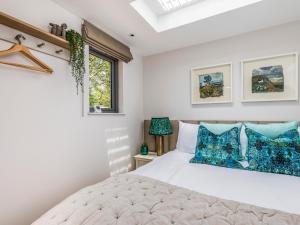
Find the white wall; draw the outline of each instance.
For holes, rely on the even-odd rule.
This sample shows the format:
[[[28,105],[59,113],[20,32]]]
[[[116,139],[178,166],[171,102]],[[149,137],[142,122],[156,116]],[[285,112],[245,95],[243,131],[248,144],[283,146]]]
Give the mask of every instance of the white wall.
[[[240,61],[244,59],[284,53],[296,52],[300,52],[300,22],[296,22],[265,30],[254,32],[231,38],[181,49],[157,55],[149,56],[144,59],[144,108],[145,118],[148,119],[154,116],[168,116],[174,119],[225,120],[300,120],[300,111],[299,102],[281,102],[247,103],[241,103],[241,76]],[[198,67],[223,63],[233,62],[233,104],[216,104],[192,106],[190,96],[190,69],[194,67]],[[222,29],[220,28],[211,28],[214,29]]]
[[[31,223],[47,210],[62,200],[68,195],[85,186],[101,181],[112,173],[128,168],[131,161],[128,157],[136,152],[142,140],[142,121],[143,117],[142,100],[142,58],[135,54],[133,62],[123,65],[124,111],[127,115],[111,116],[88,116],[82,117],[82,97],[76,95],[75,84],[70,72],[70,68],[67,62],[41,53],[33,52],[40,58],[54,69],[55,73],[51,76],[0,65],[0,101],[1,105],[0,116],[0,225],[26,225]],[[48,22],[60,23],[65,22],[71,27],[80,30],[81,20],[48,0],[28,0],[24,1],[14,0],[1,0],[0,10],[47,30]],[[0,41],[1,50],[11,45]]]

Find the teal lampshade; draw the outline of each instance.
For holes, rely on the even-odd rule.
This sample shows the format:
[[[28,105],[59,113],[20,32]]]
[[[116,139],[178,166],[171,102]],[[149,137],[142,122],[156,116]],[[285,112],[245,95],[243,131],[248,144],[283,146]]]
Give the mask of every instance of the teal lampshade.
[[[173,133],[172,128],[171,122],[170,121],[168,117],[164,117],[162,118],[152,118],[151,121],[149,130],[149,134],[152,135],[158,136],[169,135]]]

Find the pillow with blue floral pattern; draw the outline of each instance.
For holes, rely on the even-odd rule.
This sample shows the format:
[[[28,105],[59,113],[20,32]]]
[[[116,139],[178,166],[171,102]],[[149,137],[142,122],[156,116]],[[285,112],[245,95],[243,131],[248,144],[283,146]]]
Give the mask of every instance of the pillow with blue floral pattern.
[[[245,129],[248,139],[248,145],[246,155],[249,165],[246,169],[253,170],[263,172],[283,174],[296,176],[300,176],[300,145],[299,134],[297,130],[293,129],[286,132],[273,139],[265,136],[249,128]]]
[[[218,135],[210,131],[204,126],[200,125],[198,132],[197,143],[194,159],[193,157],[190,161],[192,163],[199,163],[212,165],[225,167],[232,168],[236,168],[243,169],[243,166],[239,162],[241,157],[240,150],[241,150],[240,145],[240,129],[237,127],[235,127]]]

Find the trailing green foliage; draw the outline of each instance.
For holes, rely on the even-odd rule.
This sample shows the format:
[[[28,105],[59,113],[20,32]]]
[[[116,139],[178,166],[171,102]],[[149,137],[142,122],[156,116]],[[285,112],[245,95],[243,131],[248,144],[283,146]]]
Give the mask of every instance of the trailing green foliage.
[[[70,62],[72,69],[72,74],[76,82],[77,93],[78,95],[78,90],[80,84],[82,92],[83,94],[84,89],[84,76],[85,72],[84,51],[84,41],[81,35],[77,32],[71,29],[67,31],[66,36],[67,39],[69,43],[70,53]]]

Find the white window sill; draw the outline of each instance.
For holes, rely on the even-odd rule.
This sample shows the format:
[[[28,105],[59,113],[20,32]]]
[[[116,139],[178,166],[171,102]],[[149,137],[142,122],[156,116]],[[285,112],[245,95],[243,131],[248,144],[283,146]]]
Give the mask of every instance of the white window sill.
[[[88,113],[88,115],[93,116],[105,115],[116,116],[124,116],[127,114],[123,113]]]

